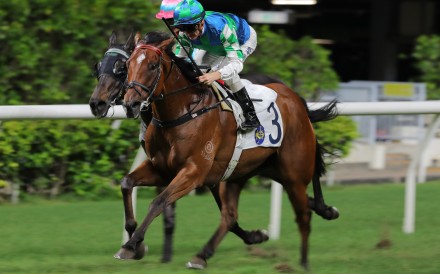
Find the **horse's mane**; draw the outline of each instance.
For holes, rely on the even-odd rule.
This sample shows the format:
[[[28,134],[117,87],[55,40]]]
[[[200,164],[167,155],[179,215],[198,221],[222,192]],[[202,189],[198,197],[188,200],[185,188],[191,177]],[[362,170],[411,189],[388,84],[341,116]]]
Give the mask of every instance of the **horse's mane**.
[[[195,78],[198,76],[196,70],[191,62],[187,61],[187,58],[182,57],[178,57],[174,54],[173,49],[176,42],[173,39],[173,42],[169,43],[165,50],[166,54],[171,58],[180,69],[186,78],[193,84],[198,83],[198,80]],[[171,38],[171,34],[161,31],[154,31],[147,33],[142,41],[146,44],[152,44],[157,45],[166,40]]]
[[[153,31],[147,33],[142,41],[143,43],[151,45],[157,45],[166,40],[172,37],[171,36],[169,33],[161,31]],[[174,43],[170,43],[167,48],[166,50],[171,49],[173,48]]]

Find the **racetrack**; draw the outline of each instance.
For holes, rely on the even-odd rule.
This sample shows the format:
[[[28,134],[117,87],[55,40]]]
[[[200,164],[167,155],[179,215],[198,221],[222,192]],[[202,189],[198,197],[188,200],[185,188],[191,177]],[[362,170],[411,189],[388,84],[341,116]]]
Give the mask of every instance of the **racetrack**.
[[[162,236],[162,219],[156,219],[145,238],[150,250],[144,260],[124,262],[113,259],[112,255],[121,246],[122,228],[122,201],[108,201],[92,202],[40,201],[24,203],[15,206],[7,204],[0,205],[0,231],[2,238],[0,253],[0,273],[82,273],[190,273],[183,265],[195,254],[213,233],[220,216],[210,195],[186,197],[178,201],[174,254],[173,262],[164,265],[160,263]],[[417,213],[416,232],[410,236],[402,232],[404,184],[365,184],[353,186],[339,186],[324,189],[325,197],[329,204],[337,206],[341,213],[340,219],[328,222],[313,215],[310,248],[310,273],[437,273],[440,268],[440,235],[438,231],[440,220],[438,212],[438,194],[440,190],[440,181],[417,185]],[[271,241],[262,245],[248,248],[232,235],[228,235],[214,256],[209,262],[205,273],[303,273],[299,265],[299,236],[286,196],[283,200],[281,237],[279,241]],[[240,221],[242,226],[249,229],[266,228],[269,221],[270,191],[246,190],[240,201]],[[149,201],[147,191],[142,188],[138,205],[138,216],[144,216]]]

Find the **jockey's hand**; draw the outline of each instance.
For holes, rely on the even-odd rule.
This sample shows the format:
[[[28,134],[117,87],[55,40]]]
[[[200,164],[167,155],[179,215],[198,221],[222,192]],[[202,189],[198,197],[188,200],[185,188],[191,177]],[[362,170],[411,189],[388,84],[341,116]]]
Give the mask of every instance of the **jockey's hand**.
[[[212,72],[206,73],[198,77],[199,82],[204,83],[202,84],[210,85],[215,81],[221,79],[221,75],[220,71],[216,71]]]

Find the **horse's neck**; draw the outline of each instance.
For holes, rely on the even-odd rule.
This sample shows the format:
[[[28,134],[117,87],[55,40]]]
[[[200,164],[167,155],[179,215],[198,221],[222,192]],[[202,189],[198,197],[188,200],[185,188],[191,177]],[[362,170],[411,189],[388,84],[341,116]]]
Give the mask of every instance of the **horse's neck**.
[[[162,91],[164,95],[164,100],[157,101],[153,110],[157,119],[165,121],[176,119],[194,110],[198,110],[203,105],[208,94],[200,90],[200,86],[196,85],[196,86],[188,80],[185,77],[179,70],[177,70],[171,74],[165,82],[162,88]]]

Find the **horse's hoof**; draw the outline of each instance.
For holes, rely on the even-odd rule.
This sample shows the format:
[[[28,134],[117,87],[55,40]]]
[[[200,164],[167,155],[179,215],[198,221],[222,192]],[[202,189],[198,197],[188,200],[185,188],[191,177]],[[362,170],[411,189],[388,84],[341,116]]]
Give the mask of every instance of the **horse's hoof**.
[[[337,208],[332,206],[328,207],[327,211],[329,212],[329,216],[328,220],[333,220],[338,218],[339,216],[339,212]]]
[[[171,256],[170,255],[166,255],[162,257],[161,262],[162,263],[167,263],[171,262]]]
[[[114,258],[122,260],[129,260],[134,259],[134,258],[136,254],[134,251],[123,248],[121,248],[114,256]]]
[[[122,260],[139,260],[143,258],[148,249],[144,244],[145,243],[139,243],[136,248],[136,252],[133,251],[122,247],[114,256],[114,258]]]
[[[261,241],[257,243],[261,243],[269,240],[269,235],[267,230],[261,229],[263,230],[259,230],[256,232],[259,232],[261,239]]]
[[[247,237],[245,241],[244,239],[245,244],[249,245],[262,243],[268,240],[269,239],[268,232],[265,230],[256,230],[248,232],[248,236]]]
[[[190,269],[201,269],[201,270],[206,268],[207,267],[207,263],[206,260],[202,259],[198,257],[194,257],[191,261],[186,263],[186,267]]]

